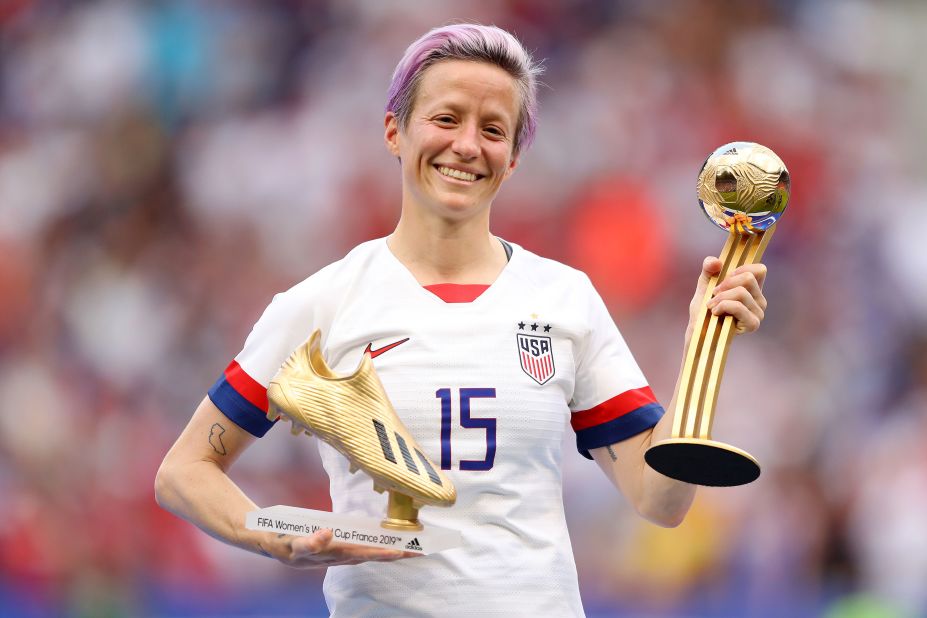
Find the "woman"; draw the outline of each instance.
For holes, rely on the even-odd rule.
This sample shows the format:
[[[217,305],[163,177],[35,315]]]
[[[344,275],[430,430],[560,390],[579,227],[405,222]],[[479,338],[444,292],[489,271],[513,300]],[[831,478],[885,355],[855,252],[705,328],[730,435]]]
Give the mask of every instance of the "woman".
[[[161,505],[222,540],[297,567],[331,566],[325,581],[325,597],[334,616],[501,615],[579,616],[583,614],[562,506],[560,469],[562,434],[570,420],[580,452],[594,460],[644,517],[663,526],[679,525],[693,500],[695,487],[664,477],[644,464],[643,453],[650,444],[670,435],[672,420],[658,404],[597,293],[584,274],[491,236],[490,207],[503,182],[514,172],[535,131],[537,66],[513,35],[497,28],[463,24],[432,30],[410,46],[394,73],[385,118],[385,147],[401,161],[402,206],[399,224],[391,237],[368,242],[276,298],[256,324],[243,349],[206,397],[160,468],[155,488]],[[394,406],[427,455],[450,475],[459,492],[455,507],[424,509],[423,522],[463,531],[465,546],[425,557],[340,544],[325,530],[304,538],[245,530],[245,513],[258,507],[227,477],[228,468],[246,447],[268,430],[266,387],[284,359],[318,327],[328,364],[339,374],[353,370],[366,349],[376,355],[375,366]],[[761,288],[766,268],[754,264],[737,270],[718,286],[711,311],[734,316],[740,332],[758,329],[766,304]],[[322,460],[332,482],[333,511],[381,516],[384,504],[361,475],[348,475],[348,461],[321,443]],[[709,278],[721,270],[718,259],[706,258],[691,310]]]

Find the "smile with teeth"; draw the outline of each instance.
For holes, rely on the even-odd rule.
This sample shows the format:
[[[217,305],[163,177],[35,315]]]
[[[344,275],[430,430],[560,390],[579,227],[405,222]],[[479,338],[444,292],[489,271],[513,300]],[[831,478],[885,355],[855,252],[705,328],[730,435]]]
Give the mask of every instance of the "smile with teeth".
[[[436,166],[438,170],[442,175],[456,179],[472,182],[477,180],[482,177],[472,173],[471,173],[458,170],[444,166]]]

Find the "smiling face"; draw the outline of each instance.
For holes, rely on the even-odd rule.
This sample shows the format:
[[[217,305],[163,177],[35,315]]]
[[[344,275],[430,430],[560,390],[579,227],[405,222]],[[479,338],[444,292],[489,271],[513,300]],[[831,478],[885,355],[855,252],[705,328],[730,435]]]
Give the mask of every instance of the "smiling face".
[[[388,149],[401,160],[403,181],[403,211],[410,209],[420,214],[431,213],[445,220],[461,221],[479,215],[488,216],[488,210],[503,181],[507,179],[518,163],[513,147],[518,125],[520,97],[514,79],[504,70],[488,63],[448,59],[429,67],[423,74],[407,127],[400,129],[395,113],[387,112],[385,137]]]

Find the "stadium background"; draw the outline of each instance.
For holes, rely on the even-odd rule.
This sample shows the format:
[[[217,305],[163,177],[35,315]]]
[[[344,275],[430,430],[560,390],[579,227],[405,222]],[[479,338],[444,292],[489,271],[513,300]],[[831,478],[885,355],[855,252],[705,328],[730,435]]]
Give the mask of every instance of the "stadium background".
[[[707,153],[729,140],[767,143],[787,162],[794,179],[793,201],[767,254],[769,311],[761,332],[734,342],[714,434],[755,454],[765,466],[759,481],[744,488],[702,491],[685,525],[667,532],[643,522],[570,445],[565,454],[565,496],[584,600],[591,616],[766,616],[897,617],[927,614],[927,250],[922,234],[927,225],[927,76],[922,59],[927,3],[865,0],[767,2],[482,0],[466,3],[401,1],[213,2],[198,0],[153,2],[5,0],[0,9],[0,615],[321,615],[320,572],[297,571],[222,545],[156,507],[151,488],[157,465],[205,392],[240,346],[270,297],[369,238],[388,234],[397,219],[400,174],[382,145],[382,106],[391,71],[408,43],[432,26],[464,18],[513,29],[546,64],[538,140],[494,205],[494,233],[590,273],[661,400],[669,400],[681,352],[686,307],[703,255],[719,251],[725,237],[700,214],[694,195],[695,174]],[[244,455],[233,475],[258,503],[327,508],[327,484],[310,443],[278,429]]]

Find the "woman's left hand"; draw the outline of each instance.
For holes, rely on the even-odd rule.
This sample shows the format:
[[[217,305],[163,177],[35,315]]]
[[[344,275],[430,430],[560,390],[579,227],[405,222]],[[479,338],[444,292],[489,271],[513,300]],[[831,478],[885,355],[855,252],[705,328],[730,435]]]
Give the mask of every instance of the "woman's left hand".
[[[739,267],[730,272],[727,277],[715,287],[713,296],[706,305],[713,315],[723,316],[730,315],[734,317],[735,334],[757,331],[764,317],[767,303],[762,291],[767,272],[766,266],[760,262]],[[716,257],[708,257],[704,260],[701,276],[694,296],[690,304],[690,331],[694,325],[701,302],[709,280],[720,272],[723,263]]]

